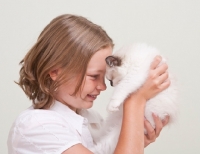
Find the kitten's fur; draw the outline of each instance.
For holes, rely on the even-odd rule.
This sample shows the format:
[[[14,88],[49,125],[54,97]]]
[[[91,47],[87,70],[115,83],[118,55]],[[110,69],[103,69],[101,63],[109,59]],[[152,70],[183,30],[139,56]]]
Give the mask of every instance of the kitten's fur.
[[[144,44],[136,44],[124,47],[116,52],[111,56],[106,59],[107,64],[106,75],[107,79],[111,80],[114,87],[115,87],[114,92],[108,105],[108,110],[113,112],[110,112],[105,122],[102,130],[100,134],[93,139],[96,144],[96,153],[103,154],[111,154],[113,153],[117,143],[121,127],[123,111],[122,109],[124,100],[128,97],[128,95],[140,88],[145,81],[149,74],[150,66],[155,56],[160,54],[158,50],[154,48]],[[161,92],[151,99],[146,103],[145,114],[145,118],[150,122],[153,127],[155,127],[154,121],[152,117],[152,113],[154,113],[162,119],[167,115],[171,116],[168,125],[175,121],[177,112],[177,89],[173,78],[169,72],[169,78],[171,82],[170,86],[165,90]],[[165,62],[163,57],[163,62]]]

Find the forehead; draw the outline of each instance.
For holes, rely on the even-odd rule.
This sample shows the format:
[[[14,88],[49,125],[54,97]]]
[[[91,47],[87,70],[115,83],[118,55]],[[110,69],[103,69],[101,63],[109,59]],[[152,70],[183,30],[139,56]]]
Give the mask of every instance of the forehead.
[[[101,71],[105,71],[106,65],[106,60],[105,62],[106,57],[110,56],[112,53],[112,47],[106,47],[108,48],[101,49],[94,54],[90,60],[88,64],[87,71],[89,71],[93,72],[93,71],[97,72]]]

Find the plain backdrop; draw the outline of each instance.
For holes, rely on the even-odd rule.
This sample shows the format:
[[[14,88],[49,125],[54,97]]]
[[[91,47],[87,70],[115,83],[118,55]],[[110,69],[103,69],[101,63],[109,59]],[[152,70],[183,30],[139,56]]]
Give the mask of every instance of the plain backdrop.
[[[143,42],[153,46],[157,47],[168,60],[169,68],[175,75],[178,79],[180,94],[179,98],[180,104],[180,110],[179,119],[176,125],[164,128],[156,142],[145,148],[145,154],[200,154],[200,94],[199,90],[200,82],[200,26],[200,0],[131,0],[100,0],[38,0],[0,0],[0,154],[7,154],[7,145],[6,145],[8,133],[12,123],[19,113],[31,105],[31,103],[19,87],[13,82],[18,80],[20,67],[19,62],[35,42],[42,29],[55,17],[59,15],[69,13],[84,16],[93,22],[102,26],[107,32],[113,40],[115,44],[115,50],[120,48],[122,45],[137,42]],[[106,106],[112,93],[112,88],[108,85],[107,90],[101,94],[96,101],[94,107],[104,118],[106,115]]]

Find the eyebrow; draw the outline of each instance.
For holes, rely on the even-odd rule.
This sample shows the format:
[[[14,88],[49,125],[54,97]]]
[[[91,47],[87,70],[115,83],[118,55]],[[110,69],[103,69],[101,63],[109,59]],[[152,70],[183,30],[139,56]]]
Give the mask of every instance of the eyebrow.
[[[101,70],[90,70],[87,72],[92,73],[103,73],[105,71]]]

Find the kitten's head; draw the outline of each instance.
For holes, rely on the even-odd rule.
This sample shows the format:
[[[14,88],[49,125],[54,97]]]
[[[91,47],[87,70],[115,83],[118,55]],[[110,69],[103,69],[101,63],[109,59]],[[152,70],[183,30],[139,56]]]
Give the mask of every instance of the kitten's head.
[[[126,74],[128,69],[125,68],[123,63],[123,59],[121,57],[115,56],[108,56],[106,59],[107,66],[106,69],[106,77],[110,82],[111,86],[116,86],[122,79]]]

